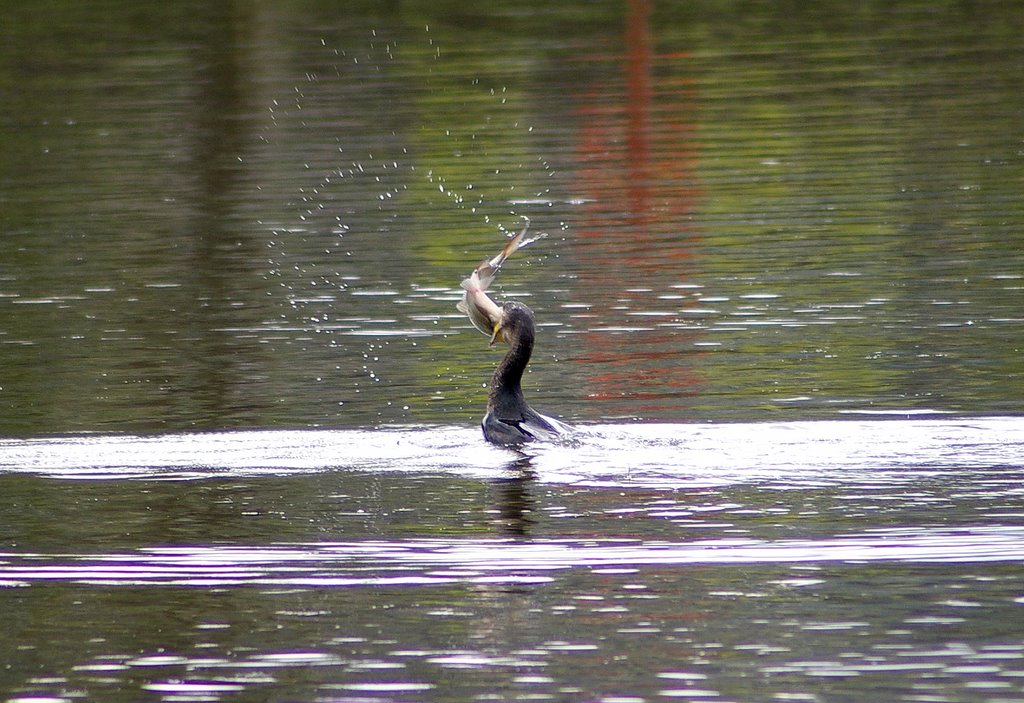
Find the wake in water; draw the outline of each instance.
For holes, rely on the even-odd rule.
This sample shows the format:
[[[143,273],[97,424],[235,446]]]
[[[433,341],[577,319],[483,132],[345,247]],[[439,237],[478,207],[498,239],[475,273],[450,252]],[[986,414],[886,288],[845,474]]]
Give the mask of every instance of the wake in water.
[[[112,478],[191,479],[229,475],[274,475],[341,470],[377,472],[450,473],[479,478],[498,478],[527,469],[540,482],[609,486],[679,488],[746,483],[782,487],[907,481],[924,473],[1024,467],[1024,418],[993,417],[931,420],[886,420],[713,424],[607,424],[580,427],[572,439],[557,443],[529,445],[527,452],[485,445],[476,428],[424,426],[323,430],[253,430],[143,436],[79,436],[0,441],[0,472],[30,473],[65,478],[92,479]]]

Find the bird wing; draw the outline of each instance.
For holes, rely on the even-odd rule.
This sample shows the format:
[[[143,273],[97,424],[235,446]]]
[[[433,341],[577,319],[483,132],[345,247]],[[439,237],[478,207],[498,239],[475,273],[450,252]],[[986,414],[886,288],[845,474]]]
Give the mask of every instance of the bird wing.
[[[516,418],[500,417],[491,410],[487,413],[482,423],[485,438],[492,443],[504,446],[514,446],[533,441],[553,442],[563,438],[572,436],[573,430],[571,426],[552,418],[529,410]]]
[[[534,438],[546,441],[551,441],[572,431],[570,426],[555,419],[538,413],[536,418],[527,417],[517,424],[520,429]]]

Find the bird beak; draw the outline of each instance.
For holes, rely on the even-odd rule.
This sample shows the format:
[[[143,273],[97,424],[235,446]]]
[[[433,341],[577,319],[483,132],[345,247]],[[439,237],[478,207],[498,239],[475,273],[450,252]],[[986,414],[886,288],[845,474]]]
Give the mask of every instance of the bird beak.
[[[499,340],[504,341],[503,334],[503,329],[501,320],[500,320],[494,324],[493,328],[493,332],[490,340],[489,345],[492,346]]]

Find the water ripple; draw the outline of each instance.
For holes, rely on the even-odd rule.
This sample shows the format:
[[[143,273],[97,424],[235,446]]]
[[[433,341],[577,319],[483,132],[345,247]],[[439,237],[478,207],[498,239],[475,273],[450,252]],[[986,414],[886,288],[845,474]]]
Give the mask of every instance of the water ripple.
[[[70,582],[101,585],[151,585],[226,586],[259,585],[314,587],[387,586],[435,586],[454,583],[501,584],[543,583],[553,581],[552,572],[577,568],[598,570],[695,565],[863,563],[878,562],[949,563],[1007,562],[1024,560],[1024,527],[977,527],[955,529],[905,528],[872,531],[817,540],[777,540],[719,539],[690,542],[643,542],[624,540],[510,542],[502,540],[412,540],[280,545],[266,547],[220,546],[159,547],[122,554],[72,555],[48,554],[0,554],[0,585],[21,586],[43,582]]]

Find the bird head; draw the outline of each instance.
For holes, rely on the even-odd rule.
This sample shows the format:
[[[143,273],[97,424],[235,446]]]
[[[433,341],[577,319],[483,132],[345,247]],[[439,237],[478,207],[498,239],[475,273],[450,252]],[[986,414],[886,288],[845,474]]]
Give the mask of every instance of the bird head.
[[[496,319],[493,324],[490,345],[493,346],[496,342],[501,341],[511,345],[524,331],[529,330],[532,336],[534,324],[532,311],[524,304],[514,301],[504,302],[500,309]]]

